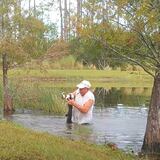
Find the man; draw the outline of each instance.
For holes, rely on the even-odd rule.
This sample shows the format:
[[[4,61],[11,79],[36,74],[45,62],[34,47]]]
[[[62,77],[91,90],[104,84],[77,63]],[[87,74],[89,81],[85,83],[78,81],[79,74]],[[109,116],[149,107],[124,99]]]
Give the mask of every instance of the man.
[[[67,102],[68,104],[73,106],[72,115],[72,122],[74,123],[83,124],[87,124],[91,123],[92,119],[92,117],[93,107],[95,102],[95,98],[93,94],[90,90],[91,85],[89,81],[85,80],[82,81],[82,82],[77,85],[77,87],[78,89],[73,93],[75,97],[75,99],[69,99]]]

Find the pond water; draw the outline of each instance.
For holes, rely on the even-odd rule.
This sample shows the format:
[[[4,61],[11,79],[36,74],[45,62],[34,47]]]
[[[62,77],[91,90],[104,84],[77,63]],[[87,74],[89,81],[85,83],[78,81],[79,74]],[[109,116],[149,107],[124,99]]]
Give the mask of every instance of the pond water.
[[[150,88],[114,88],[108,89],[100,88],[96,88],[94,91],[96,99],[96,103],[94,111],[94,117],[92,125],[75,125],[77,124],[68,125],[65,123],[66,119],[65,116],[60,116],[46,115],[26,110],[22,110],[13,114],[9,116],[4,117],[11,120],[31,129],[39,131],[47,132],[55,135],[67,137],[71,139],[78,139],[100,144],[114,143],[120,148],[127,151],[132,150],[136,152],[140,151],[142,144],[145,131],[147,117],[148,107],[148,102],[150,94]]]

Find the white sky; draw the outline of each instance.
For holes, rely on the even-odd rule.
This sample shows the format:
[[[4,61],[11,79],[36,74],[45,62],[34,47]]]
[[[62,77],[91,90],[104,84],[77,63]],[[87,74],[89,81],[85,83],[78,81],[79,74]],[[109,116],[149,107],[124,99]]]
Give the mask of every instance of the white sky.
[[[49,8],[51,9],[44,11],[44,21],[48,22],[46,21],[48,21],[52,23],[55,23],[57,26],[58,32],[60,32],[60,15],[59,11],[60,13],[59,8],[59,0],[36,0],[36,6],[40,6],[38,5],[43,4],[44,6],[48,4],[48,2],[50,2],[54,1],[54,5]],[[22,7],[25,8],[29,8],[29,0],[24,0],[23,4],[22,2]],[[76,0],[69,0],[68,0],[68,4],[69,2],[70,1],[70,3],[72,8],[75,8],[76,4]],[[34,0],[31,0],[31,7],[35,6],[34,5]],[[64,8],[64,4],[63,1],[65,0],[62,0],[62,8],[63,6]]]
[[[53,8],[51,5],[50,10],[46,11],[45,12],[46,16],[48,14],[50,19],[54,22],[58,22],[56,21],[59,20],[59,0],[45,0],[47,1],[41,0],[36,0],[36,5],[40,6],[38,5],[41,5],[39,4],[46,5],[50,2],[54,1],[54,3]],[[24,3],[23,1],[22,5],[24,8],[29,8],[29,0],[24,0]],[[68,4],[70,1],[71,5],[72,8],[75,7],[76,3],[76,0],[68,0]],[[32,8],[34,4],[34,0],[31,0],[31,6]],[[62,7],[64,7],[63,1],[65,0],[62,0]]]

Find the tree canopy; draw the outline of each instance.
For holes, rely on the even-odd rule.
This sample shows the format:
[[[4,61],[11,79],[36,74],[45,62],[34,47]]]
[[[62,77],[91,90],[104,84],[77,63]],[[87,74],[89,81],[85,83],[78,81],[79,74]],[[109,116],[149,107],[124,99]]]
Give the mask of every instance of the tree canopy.
[[[54,26],[55,25],[49,24],[44,23],[38,10],[36,11],[34,10],[37,14],[32,14],[33,12],[30,7],[28,10],[27,10],[21,6],[22,1],[16,0],[10,0],[4,1],[0,1],[1,4],[0,9],[0,24],[1,22],[0,29],[0,35],[1,33],[0,42],[0,53],[4,55],[4,53],[8,55],[8,60],[10,63],[15,62],[19,63],[23,62],[23,61],[31,58],[35,58],[45,53],[53,41],[56,34],[56,30]],[[52,30],[51,32],[51,28],[52,26]]]

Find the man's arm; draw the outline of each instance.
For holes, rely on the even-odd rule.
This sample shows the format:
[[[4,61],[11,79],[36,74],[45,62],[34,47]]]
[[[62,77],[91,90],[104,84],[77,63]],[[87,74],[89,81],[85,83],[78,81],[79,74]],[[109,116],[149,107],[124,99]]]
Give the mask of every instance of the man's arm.
[[[77,108],[80,112],[85,113],[87,113],[92,105],[94,104],[94,100],[90,99],[82,106],[76,103],[75,100],[70,100],[67,102],[68,104],[73,106]]]

